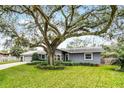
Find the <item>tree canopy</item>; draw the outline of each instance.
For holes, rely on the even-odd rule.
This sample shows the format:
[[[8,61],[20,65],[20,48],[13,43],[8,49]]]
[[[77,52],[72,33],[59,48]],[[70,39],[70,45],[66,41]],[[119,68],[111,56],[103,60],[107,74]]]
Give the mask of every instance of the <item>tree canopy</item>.
[[[55,6],[57,5],[52,6],[48,6],[44,5],[45,6],[33,5],[21,5],[17,6],[0,6],[0,13],[2,20],[1,24],[0,25],[0,31],[5,34],[9,35],[14,42],[14,43],[24,45],[22,46],[31,47],[40,46],[44,48],[48,55],[48,61],[52,66],[54,63],[54,55],[55,51],[59,44],[60,44],[67,39],[73,37],[75,37],[87,35],[100,35],[106,33],[111,26],[114,19],[116,15],[116,12],[118,7],[113,5],[111,6],[83,6],[79,5],[79,6],[74,5],[68,6],[63,5]]]
[[[10,53],[12,56],[16,56],[18,58],[21,56],[19,55],[25,51],[20,47],[19,46],[15,46],[10,49]]]

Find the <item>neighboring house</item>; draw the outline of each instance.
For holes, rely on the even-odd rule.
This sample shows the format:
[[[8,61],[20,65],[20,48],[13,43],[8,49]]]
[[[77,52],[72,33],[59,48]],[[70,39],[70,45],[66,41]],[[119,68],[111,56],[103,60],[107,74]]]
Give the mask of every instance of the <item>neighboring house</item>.
[[[12,60],[17,60],[18,62],[18,58],[17,58],[13,56],[10,55],[12,54],[8,53],[0,52],[0,62],[4,62]]]
[[[11,54],[7,53],[0,52],[0,57],[7,57]]]
[[[55,54],[55,60],[68,61],[70,61],[80,63],[88,63],[101,64],[101,52],[103,52],[103,49],[99,47],[87,47],[85,48],[78,48],[72,49],[74,48],[68,49],[56,49]],[[21,60],[23,61],[30,62],[32,60],[32,56],[34,53],[38,53],[41,60],[47,60],[47,56],[46,52],[42,50],[43,51],[36,50],[34,51],[29,51],[21,54]]]

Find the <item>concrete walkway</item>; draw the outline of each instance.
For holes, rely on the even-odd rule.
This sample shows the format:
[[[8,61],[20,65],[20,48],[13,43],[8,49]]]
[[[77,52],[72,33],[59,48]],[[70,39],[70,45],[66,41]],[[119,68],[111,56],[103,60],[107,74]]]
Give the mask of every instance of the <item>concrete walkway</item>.
[[[14,63],[4,64],[0,65],[0,70],[9,68],[15,66],[25,64],[29,62],[18,62]]]

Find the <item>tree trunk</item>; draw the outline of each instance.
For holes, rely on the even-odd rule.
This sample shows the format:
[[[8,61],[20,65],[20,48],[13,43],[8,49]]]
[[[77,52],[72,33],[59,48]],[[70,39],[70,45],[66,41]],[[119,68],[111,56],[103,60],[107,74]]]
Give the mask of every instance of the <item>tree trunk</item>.
[[[53,64],[54,66],[54,58],[55,52],[48,52],[48,64],[52,66]]]

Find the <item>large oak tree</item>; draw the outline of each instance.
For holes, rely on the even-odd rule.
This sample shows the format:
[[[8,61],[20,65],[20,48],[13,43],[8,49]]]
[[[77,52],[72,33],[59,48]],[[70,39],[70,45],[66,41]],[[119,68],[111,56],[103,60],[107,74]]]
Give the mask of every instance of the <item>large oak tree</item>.
[[[50,65],[54,65],[54,56],[56,48],[64,41],[69,38],[74,37],[82,36],[87,35],[100,35],[106,33],[111,26],[115,16],[116,16],[117,6],[111,5],[113,6],[85,6],[77,5],[79,6],[74,5],[68,6],[60,5],[62,6],[44,6],[34,5],[30,6],[26,5],[23,5],[19,6],[0,6],[0,13],[3,18],[8,22],[3,25],[0,26],[0,29],[4,29],[9,27],[9,29],[2,31],[4,30],[0,30],[5,33],[5,32],[10,33],[12,38],[14,38],[14,41],[18,41],[19,42],[23,45],[28,45],[29,47],[33,47],[40,46],[44,48],[48,55],[48,61]],[[18,25],[23,26],[23,30],[21,31],[16,31],[19,29],[15,28],[17,27],[12,25],[16,23],[11,23],[8,20],[14,17],[15,15],[18,19],[18,17],[23,16],[20,18],[24,20],[24,22],[20,23],[17,20]],[[10,15],[6,17],[5,15]]]

